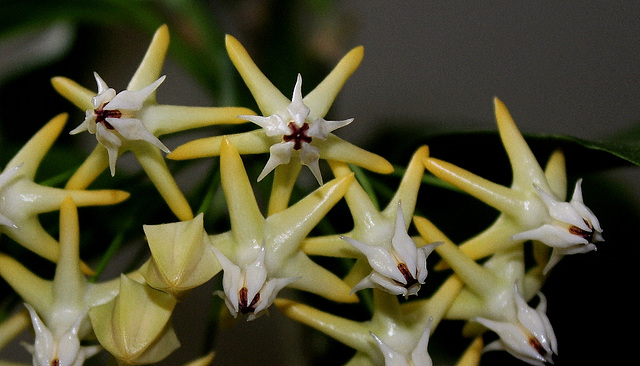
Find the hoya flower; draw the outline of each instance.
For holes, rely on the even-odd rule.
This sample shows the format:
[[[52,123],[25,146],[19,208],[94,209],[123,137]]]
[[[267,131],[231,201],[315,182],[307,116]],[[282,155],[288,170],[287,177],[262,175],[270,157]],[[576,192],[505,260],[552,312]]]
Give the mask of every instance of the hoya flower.
[[[385,362],[385,366],[432,366],[432,361],[427,350],[431,327],[431,318],[425,330],[420,337],[415,348],[411,353],[409,360],[401,353],[394,350],[381,339],[372,332],[370,332],[378,344],[384,356]]]
[[[115,90],[109,87],[95,71],[94,76],[98,86],[98,94],[92,98],[93,108],[86,110],[86,116],[84,121],[69,134],[75,134],[86,131],[96,135],[96,139],[107,149],[111,176],[115,175],[116,162],[121,146],[131,141],[141,140],[151,143],[166,153],[171,152],[158,138],[148,131],[137,115],[143,105],[164,80],[164,75],[149,85],[138,91],[124,90],[117,94]]]
[[[71,196],[77,206],[107,205],[119,203],[128,198],[129,194],[125,192],[116,190],[97,190],[93,191],[78,189],[64,189],[40,185],[34,182],[36,173],[42,160],[61,132],[67,120],[67,114],[61,114],[55,117],[39,130],[19,151],[7,164],[5,168],[0,174],[0,233],[5,234],[29,250],[51,261],[57,261],[60,254],[59,243],[43,228],[38,219],[39,214],[58,210],[66,198]]]
[[[223,270],[223,296],[232,315],[245,312],[251,320],[260,312],[268,307],[281,289],[286,286],[308,291],[335,301],[346,302],[356,302],[358,297],[349,294],[349,287],[337,276],[314,262],[299,249],[300,243],[323,217],[342,197],[353,179],[353,175],[330,181],[285,210],[265,217],[262,215],[241,158],[238,152],[229,140],[223,140],[220,162],[222,187],[227,201],[231,227],[229,232],[210,236],[211,244]]]
[[[289,163],[293,152],[298,150],[300,163],[309,167],[319,184],[322,185],[322,178],[319,165],[320,150],[311,144],[316,139],[325,140],[331,132],[352,122],[353,118],[339,121],[328,121],[319,117],[312,121],[308,119],[311,110],[304,104],[301,91],[302,83],[302,76],[298,74],[291,103],[284,111],[266,117],[262,116],[238,116],[258,125],[264,129],[266,136],[275,137],[280,141],[270,146],[270,157],[258,178],[259,182],[277,166]]]
[[[537,293],[540,300],[538,306],[534,309],[527,304],[518,291],[515,285],[514,291],[517,319],[513,319],[509,322],[505,321],[497,321],[479,317],[472,320],[485,326],[496,333],[501,338],[485,346],[485,351],[504,350],[521,360],[532,365],[543,366],[548,362],[553,363],[552,356],[557,353],[557,342],[554,331],[546,314],[546,299],[542,293]]]
[[[40,278],[14,259],[4,254],[0,254],[0,276],[21,296],[29,313],[35,334],[35,342],[25,347],[33,354],[33,366],[69,365],[80,366],[86,358],[90,357],[102,349],[99,345],[83,345],[84,341],[90,341],[92,330],[87,313],[91,307],[106,303],[118,293],[118,281],[110,281],[102,283],[89,283],[82,273],[79,255],[79,231],[77,209],[71,197],[67,197],[62,203],[60,210],[60,255],[53,280],[51,281]]]
[[[486,350],[504,349],[515,356],[534,365],[543,365],[545,361],[550,361],[553,354],[557,353],[557,342],[549,321],[545,314],[546,308],[546,299],[539,292],[542,282],[536,269],[525,270],[524,247],[515,246],[495,254],[482,265],[465,255],[460,248],[448,239],[427,219],[415,216],[414,220],[417,230],[428,240],[438,239],[444,243],[435,249],[453,270],[457,278],[466,285],[458,294],[447,310],[446,318],[470,321],[462,331],[466,336],[477,336],[488,328],[497,332],[502,341],[488,345]],[[537,292],[541,302],[535,310],[526,304]],[[484,330],[477,327],[478,322],[483,325]]]
[[[417,294],[421,286],[425,282],[428,272],[426,266],[426,259],[437,244],[431,244],[417,248],[415,243],[407,233],[401,203],[398,201],[395,230],[391,240],[383,245],[371,245],[346,237],[341,237],[365,255],[372,269],[372,273],[353,287],[352,293],[364,288],[370,288],[378,286],[393,294],[406,296]]]
[[[117,296],[108,302],[91,308],[89,314],[96,336],[102,346],[117,359],[119,365],[142,365],[155,363],[161,361],[181,345],[169,321],[177,300],[170,294],[153,289],[145,284],[140,283],[123,273],[119,279],[119,290]]]
[[[224,292],[218,292],[225,302],[231,314],[235,318],[239,312],[243,314],[248,315],[247,320],[252,320],[261,315],[273,302],[279,291],[289,284],[299,278],[269,278],[265,264],[265,249],[263,245],[258,251],[258,255],[255,260],[242,268],[236,265],[227,258],[218,250],[214,246],[212,249],[219,261],[224,271],[223,284]]]
[[[595,248],[594,242],[602,240],[601,229],[595,216],[583,203],[580,183],[577,184],[573,199],[569,202],[563,202],[566,196],[567,184],[564,157],[559,151],[553,154],[544,170],[539,164],[514,122],[505,105],[500,100],[494,99],[495,111],[499,133],[510,161],[513,174],[512,186],[507,187],[489,181],[454,165],[434,158],[425,159],[425,166],[432,173],[500,211],[502,213],[490,228],[461,244],[461,250],[475,260],[530,239],[538,240],[555,249],[546,271],[563,255],[588,251]]]
[[[356,350],[355,356],[346,364],[351,365],[405,365],[424,366],[431,365],[431,359],[428,353],[428,343],[430,334],[432,333],[460,288],[456,283],[452,288],[448,282],[428,300],[418,300],[401,304],[396,296],[378,289],[373,289],[373,314],[370,320],[357,321],[319,310],[307,305],[284,299],[276,299],[275,303],[279,310],[288,317],[317,330]]]
[[[412,156],[397,191],[385,208],[380,210],[374,196],[370,196],[357,181],[351,184],[345,196],[354,224],[353,229],[347,233],[306,238],[302,247],[306,254],[352,258],[357,258],[356,264],[352,268],[345,281],[354,287],[353,291],[374,286],[384,288],[396,294],[408,295],[417,293],[426,276],[426,258],[433,248],[418,240],[420,248],[416,248],[416,242],[407,235],[408,223],[412,216],[425,167],[422,162],[429,154],[428,146],[421,146]],[[353,173],[346,163],[331,161],[330,165],[335,176],[339,177]]]
[[[103,349],[99,346],[80,346],[80,337],[83,325],[86,329],[86,325],[82,324],[86,321],[86,311],[78,317],[75,323],[68,329],[61,334],[54,334],[44,323],[30,305],[25,304],[30,314],[35,334],[35,341],[34,345],[25,344],[26,349],[33,354],[33,366],[40,366],[63,365],[78,366],[82,366],[85,360]]]
[[[512,240],[538,240],[552,247],[553,249],[549,262],[545,268],[545,273],[558,262],[564,255],[589,252],[597,249],[594,243],[603,241],[602,230],[598,220],[589,208],[584,205],[582,197],[581,179],[577,181],[571,201],[567,202],[558,201],[552,194],[546,192],[536,185],[536,190],[548,209],[550,220],[538,228],[513,235]]]
[[[144,278],[147,284],[154,288],[172,294],[175,298],[180,298],[186,294],[192,289],[205,283],[218,273],[221,269],[214,253],[210,251],[210,241],[203,225],[203,213],[191,220],[157,225],[144,225],[143,227],[151,253],[151,259],[139,271]]]
[[[97,74],[94,75],[98,84],[98,94],[64,77],[54,77],[51,81],[55,90],[83,111],[86,111],[86,119],[71,133],[78,133],[85,130],[95,134],[99,142],[85,161],[68,181],[66,188],[81,189],[87,188],[107,167],[114,175],[117,157],[127,151],[133,153],[143,169],[175,215],[181,220],[185,221],[194,218],[192,210],[169,170],[161,151],[169,152],[168,148],[159,140],[160,136],[202,127],[219,124],[237,124],[246,122],[236,116],[254,114],[250,109],[235,107],[204,107],[165,105],[156,103],[155,92],[164,79],[160,74],[168,48],[170,35],[167,25],[163,25],[157,29],[142,61],[124,91],[116,94],[115,90],[108,87]]]
[[[237,39],[228,35],[226,39],[226,45],[229,56],[255,99],[262,114],[261,118],[247,118],[263,128],[247,132],[225,136],[218,136],[191,141],[173,150],[167,157],[171,159],[181,160],[213,156],[219,156],[222,139],[228,138],[237,148],[240,154],[258,154],[270,152],[270,159],[260,175],[260,179],[275,168],[274,186],[280,185],[289,188],[286,193],[278,197],[278,209],[269,211],[274,213],[286,208],[291,187],[297,178],[302,163],[309,166],[321,185],[322,180],[317,167],[318,159],[335,160],[354,164],[381,174],[387,174],[393,172],[393,167],[386,159],[357,147],[343,140],[330,132],[347,124],[352,120],[336,121],[327,121],[323,119],[343,85],[359,65],[363,57],[363,48],[358,46],[345,55],[329,75],[312,91],[303,97],[300,92],[301,82],[299,77],[294,89],[293,100],[290,100],[277,89],[260,70]],[[295,155],[299,155],[296,159],[287,160]]]

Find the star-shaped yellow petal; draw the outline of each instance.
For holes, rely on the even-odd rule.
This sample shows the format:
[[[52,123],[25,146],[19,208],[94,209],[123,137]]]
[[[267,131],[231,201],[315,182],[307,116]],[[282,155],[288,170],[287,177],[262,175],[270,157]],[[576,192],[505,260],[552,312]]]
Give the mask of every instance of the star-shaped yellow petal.
[[[67,114],[60,114],[51,120],[34,135],[7,164],[5,168],[0,175],[0,193],[3,203],[0,209],[0,217],[7,219],[0,227],[0,233],[5,234],[26,248],[43,257],[52,261],[57,261],[60,253],[58,243],[41,225],[38,219],[39,214],[58,210],[67,196],[71,196],[78,206],[107,205],[119,203],[129,197],[129,193],[116,190],[101,190],[91,191],[79,189],[57,188],[40,185],[34,182],[35,175],[41,161],[61,132],[67,120]]]
[[[220,124],[235,124],[247,122],[236,117],[241,114],[254,114],[250,109],[235,107],[199,107],[164,105],[157,105],[154,90],[145,101],[140,110],[136,111],[135,117],[149,133],[156,137],[163,135],[205,126]],[[170,172],[158,147],[144,140],[131,140],[123,142],[117,152],[119,155],[129,150],[134,154],[144,170],[176,216],[183,221],[193,219],[192,211]],[[143,59],[128,85],[126,91],[135,92],[153,84],[159,77],[169,44],[169,29],[164,25],[157,30]],[[100,142],[67,184],[68,188],[82,189],[88,187],[109,165],[109,156],[105,147]],[[92,100],[97,94],[64,77],[54,77],[51,82],[57,91],[83,111],[93,111],[95,107]]]
[[[42,363],[41,357],[56,357],[52,359],[47,359],[47,364],[63,360],[76,359],[76,356],[65,352],[77,352],[78,359],[91,356],[97,352],[99,346],[74,347],[73,343],[86,338],[91,334],[87,312],[90,307],[105,303],[118,294],[118,281],[110,281],[98,284],[88,282],[81,270],[82,263],[79,257],[79,226],[77,209],[72,197],[68,196],[61,204],[60,213],[60,255],[53,280],[46,280],[37,276],[13,258],[0,253],[0,275],[22,298],[30,312],[36,333],[36,343],[28,348],[34,351],[34,363],[37,356]],[[56,348],[64,355],[57,356]]]
[[[371,319],[366,321],[355,321],[316,309],[310,306],[285,299],[276,299],[275,304],[286,316],[322,332],[357,351],[353,358],[348,364],[384,364],[385,357],[376,338],[380,340],[397,355],[406,361],[411,360],[415,361],[421,356],[426,356],[426,344],[420,344],[421,339],[434,331],[463,285],[456,277],[450,277],[428,300],[419,300],[400,304],[396,296],[377,289],[373,289],[374,299],[373,314]]]
[[[400,202],[406,231],[411,221],[424,171],[424,164],[421,162],[429,156],[429,150],[427,146],[421,146],[413,155],[397,190],[394,196],[382,211],[378,209],[361,185],[357,182],[352,183],[345,197],[354,222],[354,228],[348,233],[306,238],[301,247],[304,252],[310,255],[317,255],[352,258],[359,258],[344,281],[353,286],[371,272],[371,268],[362,253],[342,238],[344,237],[374,246],[384,246],[390,243],[396,229],[397,210]],[[352,174],[347,164],[335,161],[329,161],[330,165],[336,177]],[[427,244],[418,239],[417,246],[423,246]]]
[[[258,68],[240,42],[232,36],[227,36],[226,40],[227,50],[231,59],[254,97],[264,117],[258,118],[278,118],[286,125],[294,122],[288,118],[296,119],[300,116],[313,127],[314,122],[324,117],[343,85],[358,66],[363,56],[363,47],[356,47],[344,57],[327,77],[311,92],[301,99],[297,99],[298,93],[294,93],[293,102],[279,91]],[[241,154],[254,154],[271,152],[273,159],[274,155],[273,148],[295,136],[286,136],[286,131],[279,135],[268,134],[264,128],[238,134],[205,138],[189,142],[175,149],[167,158],[179,160],[220,155],[221,139],[229,139]],[[312,150],[318,153],[318,158],[351,163],[381,174],[387,174],[393,172],[393,167],[386,159],[350,144],[329,132],[325,139],[307,137]],[[285,157],[281,157],[275,170],[276,176],[274,186],[290,187],[297,177],[298,165],[302,163],[309,166],[320,183],[319,172],[313,164],[317,164],[317,159],[306,160],[304,149],[304,142],[301,150],[292,151],[301,158],[292,158],[287,162]],[[282,203],[273,212],[284,209],[287,204],[288,194],[280,195]],[[294,170],[296,174],[278,174],[278,170]],[[298,128],[303,128],[302,121],[298,121]],[[281,116],[287,117],[285,121]]]
[[[565,199],[567,188],[567,182],[564,158],[561,151],[554,152],[544,170],[539,164],[514,122],[505,105],[499,100],[495,98],[495,113],[500,135],[511,164],[514,178],[510,187],[503,186],[478,176],[466,170],[441,160],[430,157],[424,161],[427,169],[436,176],[452,184],[501,212],[496,221],[486,230],[461,244],[461,250],[472,259],[478,259],[522,243],[524,240],[514,240],[514,235],[542,227],[552,226],[555,219],[543,200],[543,196],[553,197],[559,203]],[[591,224],[585,224],[586,216],[583,215],[578,224],[583,225],[586,232]],[[554,261],[558,261],[556,250],[563,251],[548,241],[547,245],[554,246]],[[591,225],[593,233],[591,237],[595,240],[602,237]],[[594,227],[600,228],[594,218]],[[584,240],[576,235],[576,240]],[[594,216],[589,212],[589,218]],[[567,222],[566,227],[572,226]]]
[[[231,228],[229,232],[210,236],[211,243],[215,248],[226,275],[234,275],[225,269],[225,263],[233,264],[239,275],[246,270],[245,276],[250,276],[250,267],[258,265],[266,271],[261,271],[265,277],[260,282],[282,279],[296,279],[287,286],[318,294],[334,301],[347,302],[356,302],[358,297],[350,294],[350,288],[334,274],[315,263],[299,249],[300,243],[324,216],[343,196],[353,179],[353,175],[344,176],[330,181],[285,210],[265,218],[260,210],[240,155],[229,140],[223,140],[221,152],[221,177],[230,217]],[[225,287],[225,292],[235,299],[235,293]],[[247,278],[246,283],[252,282],[253,278]]]

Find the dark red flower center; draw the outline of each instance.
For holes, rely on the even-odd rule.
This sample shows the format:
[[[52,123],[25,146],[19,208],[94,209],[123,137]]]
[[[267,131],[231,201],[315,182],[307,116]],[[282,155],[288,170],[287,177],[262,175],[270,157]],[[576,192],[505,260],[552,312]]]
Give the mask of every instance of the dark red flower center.
[[[102,123],[108,130],[112,130],[115,128],[111,124],[106,121],[107,118],[120,118],[123,114],[118,110],[103,110],[106,103],[94,110],[94,114],[96,117],[96,123]]]
[[[394,280],[396,283],[408,289],[419,281],[415,278],[413,276],[405,263],[399,263],[397,267],[404,277],[406,282],[406,284]]]
[[[590,230],[591,231],[587,231],[580,228],[576,226],[570,226],[569,231],[571,234],[579,236],[585,239],[590,243],[593,243],[594,237],[594,232],[593,227],[588,221],[584,220],[585,224],[587,225]]]
[[[245,286],[239,290],[239,310],[243,313],[241,314],[254,313],[257,303],[260,299],[260,294],[259,291],[249,303],[248,295],[248,290]]]
[[[282,136],[285,142],[294,141],[294,145],[293,150],[301,150],[303,141],[311,144],[312,138],[306,134],[309,129],[309,125],[305,122],[300,128],[293,122],[289,122],[288,126],[292,134]]]

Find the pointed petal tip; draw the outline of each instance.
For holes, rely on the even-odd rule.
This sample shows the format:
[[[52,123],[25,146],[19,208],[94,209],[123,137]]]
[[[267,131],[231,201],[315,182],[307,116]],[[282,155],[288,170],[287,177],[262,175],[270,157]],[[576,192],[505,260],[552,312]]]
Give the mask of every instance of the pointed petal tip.
[[[344,59],[348,58],[352,60],[352,62],[353,62],[359,65],[362,60],[364,56],[364,46],[360,45],[360,46],[355,47],[348,52],[344,57]]]

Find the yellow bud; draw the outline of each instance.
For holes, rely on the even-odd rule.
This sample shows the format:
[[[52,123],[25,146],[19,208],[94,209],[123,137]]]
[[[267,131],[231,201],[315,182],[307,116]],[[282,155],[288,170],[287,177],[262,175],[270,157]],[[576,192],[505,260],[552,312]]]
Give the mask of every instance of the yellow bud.
[[[142,274],[149,285],[154,288],[171,294],[177,298],[184,296],[185,292],[205,283],[221,270],[220,264],[209,247],[210,243],[209,238],[203,227],[203,214],[200,214],[192,220],[158,225],[143,225],[152,256],[148,266],[144,268]]]
[[[138,365],[149,364],[161,361],[180,346],[179,342],[169,320],[176,302],[175,298],[170,295],[135,281],[123,274],[120,279],[120,290],[118,295],[108,303],[91,308],[89,314],[96,335],[101,345],[118,360],[119,365]]]

